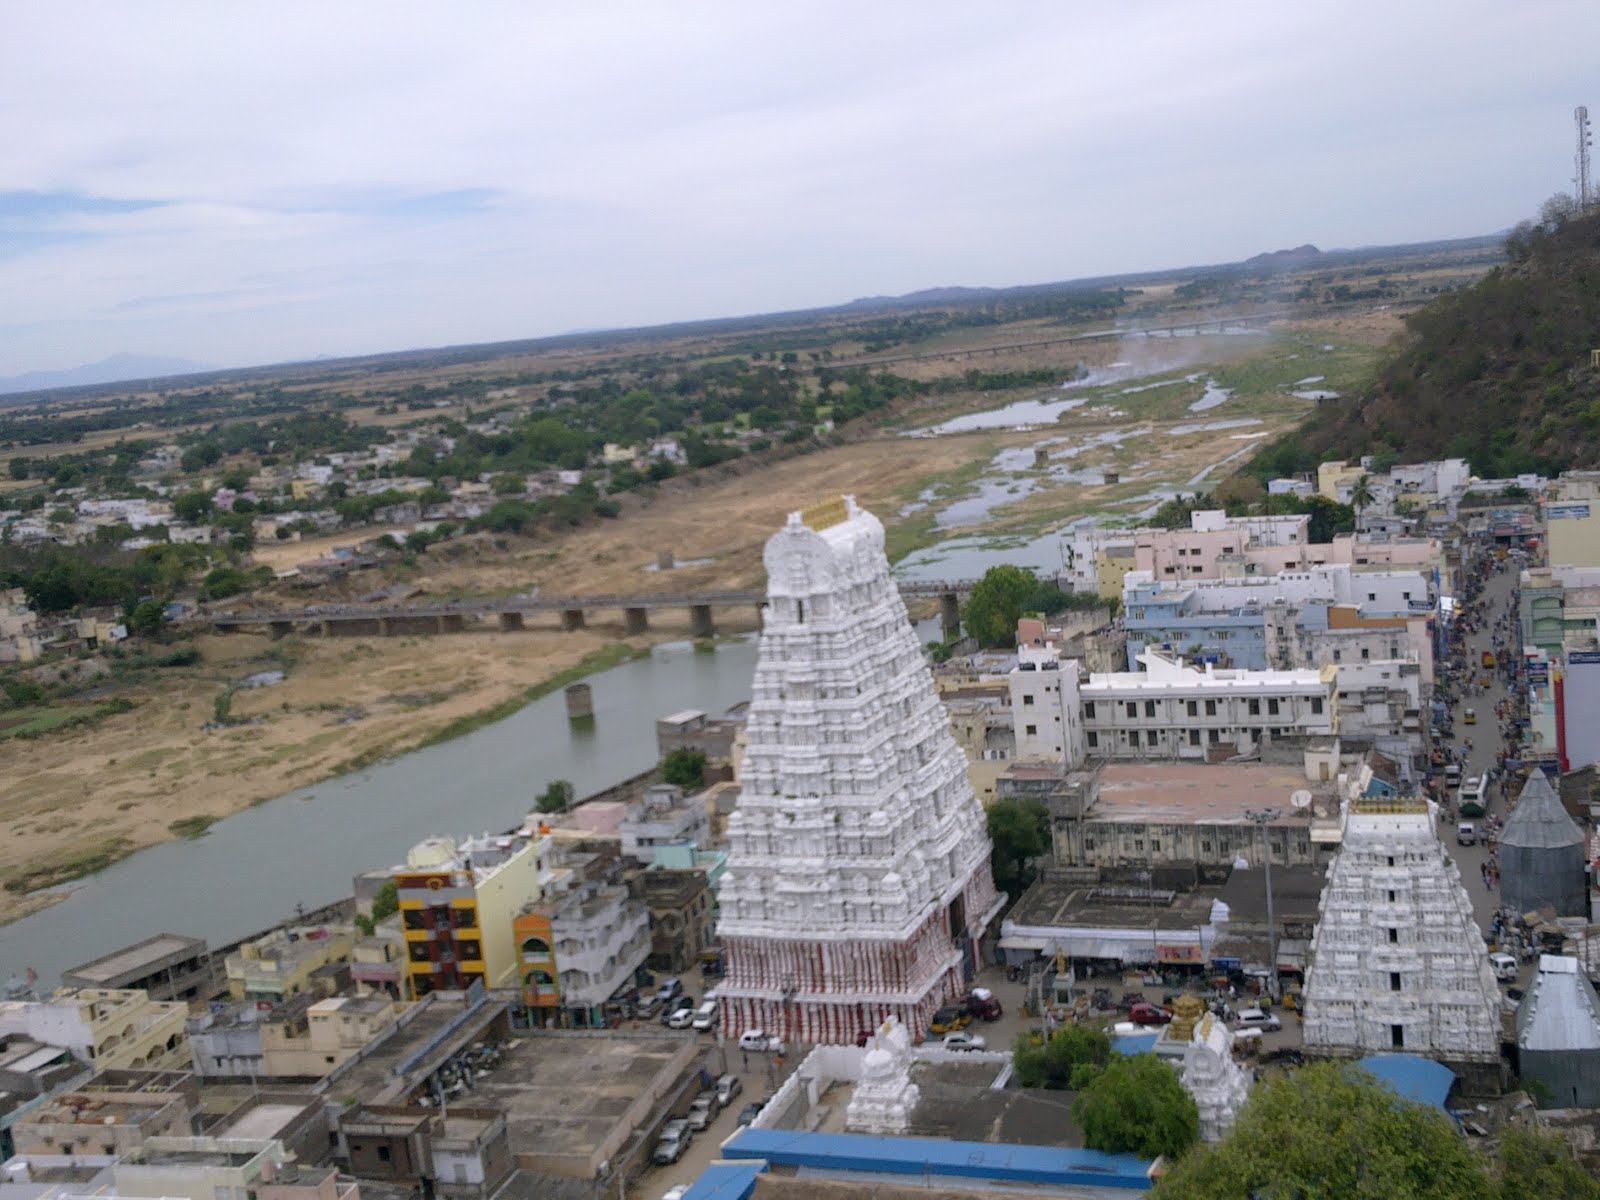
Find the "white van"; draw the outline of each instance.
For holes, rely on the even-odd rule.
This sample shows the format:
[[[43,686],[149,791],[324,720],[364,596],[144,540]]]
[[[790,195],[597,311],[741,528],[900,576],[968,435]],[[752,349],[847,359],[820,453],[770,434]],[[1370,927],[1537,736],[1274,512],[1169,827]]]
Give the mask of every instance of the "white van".
[[[1502,952],[1494,952],[1488,956],[1493,969],[1496,980],[1500,982],[1515,982],[1519,976],[1519,964],[1515,956]]]
[[[1463,846],[1476,844],[1477,838],[1476,826],[1471,822],[1462,822],[1458,824],[1456,835],[1458,844]]]

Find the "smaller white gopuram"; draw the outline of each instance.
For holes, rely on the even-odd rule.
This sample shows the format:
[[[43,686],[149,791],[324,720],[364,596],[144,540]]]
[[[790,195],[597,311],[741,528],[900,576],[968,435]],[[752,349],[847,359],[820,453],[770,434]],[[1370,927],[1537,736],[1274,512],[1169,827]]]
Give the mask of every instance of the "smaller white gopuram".
[[[1195,1101],[1199,1115],[1201,1139],[1209,1143],[1220,1142],[1232,1128],[1248,1097],[1254,1075],[1233,1058],[1234,1033],[1222,1022],[1208,1012],[1196,1025],[1186,1049],[1180,1076],[1182,1084]]]
[[[1456,867],[1448,860],[1433,808],[1422,800],[1354,798],[1346,802],[1342,845],[1328,871],[1303,990],[1305,1048],[1343,1056],[1400,1050],[1459,1064],[1498,1062],[1500,1035],[1500,999],[1470,902]]]
[[[904,1134],[909,1130],[911,1116],[920,1096],[920,1090],[910,1079],[912,1057],[910,1036],[898,1018],[891,1015],[878,1027],[863,1056],[860,1077],[846,1110],[845,1124],[848,1132],[883,1136]]]

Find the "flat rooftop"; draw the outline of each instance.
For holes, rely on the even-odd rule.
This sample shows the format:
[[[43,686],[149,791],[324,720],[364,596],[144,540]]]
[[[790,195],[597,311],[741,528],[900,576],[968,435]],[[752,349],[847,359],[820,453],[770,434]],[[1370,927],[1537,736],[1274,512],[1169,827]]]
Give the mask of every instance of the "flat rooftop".
[[[445,1030],[448,1025],[465,1011],[463,1005],[455,1003],[440,1003],[436,996],[433,1002],[410,1010],[408,1023],[386,1038],[364,1058],[351,1061],[348,1070],[331,1078],[326,1093],[330,1100],[338,1102],[383,1103],[387,1093],[397,1085],[404,1092],[404,1081],[395,1073],[395,1069]],[[504,1011],[499,1006],[489,1004],[484,1011],[490,1018]]]
[[[105,985],[108,981],[138,976],[170,957],[185,958],[206,953],[207,946],[203,939],[170,933],[163,933],[63,972],[63,976],[87,984]]]
[[[269,1140],[275,1138],[290,1124],[305,1111],[306,1105],[287,1103],[264,1103],[255,1106],[241,1115],[224,1129],[214,1135],[221,1139]]]
[[[627,1111],[661,1073],[669,1068],[684,1044],[680,1036],[612,1030],[599,1037],[544,1030],[510,1041],[500,1067],[476,1082],[473,1104],[498,1106],[506,1112],[512,1153],[537,1153],[542,1147],[559,1147],[563,1154],[588,1155],[623,1120]]]
[[[1006,916],[1006,924],[1020,927],[1122,929],[1146,931],[1153,929],[1177,930],[1187,935],[1210,923],[1212,904],[1218,893],[1218,888],[1203,888],[1173,894],[1158,892],[1154,901],[1107,896],[1118,888],[1044,880],[1029,889]]]
[[[1097,799],[1086,815],[1088,821],[1181,825],[1245,823],[1247,810],[1273,809],[1276,813],[1273,824],[1290,824],[1310,820],[1310,809],[1298,812],[1290,806],[1290,796],[1299,789],[1331,795],[1330,785],[1308,783],[1300,765],[1259,763],[1200,764],[1139,762],[1135,763],[1108,763],[1100,773]]]

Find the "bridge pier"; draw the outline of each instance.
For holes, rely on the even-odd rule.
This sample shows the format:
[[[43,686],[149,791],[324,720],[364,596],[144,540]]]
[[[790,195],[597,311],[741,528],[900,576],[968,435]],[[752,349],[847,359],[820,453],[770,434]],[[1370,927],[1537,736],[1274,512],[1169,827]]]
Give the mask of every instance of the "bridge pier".
[[[562,611],[562,629],[566,631],[582,630],[585,626],[585,615],[583,609],[566,609]]]
[[[322,620],[317,623],[318,631],[322,636],[327,637],[332,636],[334,631],[334,623],[327,620]]]
[[[692,633],[695,638],[712,638],[716,635],[711,604],[697,604],[690,607],[691,627]]]
[[[644,634],[648,629],[648,610],[643,607],[629,607],[624,609],[625,625],[625,633],[629,636]]]
[[[764,631],[765,617],[767,607],[766,603],[758,603],[755,608],[757,632]]]
[[[269,637],[275,641],[293,633],[293,623],[289,621],[274,621],[269,623]]]
[[[498,614],[499,629],[504,632],[515,632],[524,630],[524,615],[519,611],[506,611]]]
[[[960,635],[961,624],[959,598],[956,592],[945,592],[940,595],[940,609],[941,631],[947,641],[956,640]]]
[[[392,626],[390,618],[386,617],[379,617],[377,621],[379,637],[387,637],[392,635]]]
[[[460,614],[444,614],[439,617],[439,632],[452,633],[464,631],[465,617]]]

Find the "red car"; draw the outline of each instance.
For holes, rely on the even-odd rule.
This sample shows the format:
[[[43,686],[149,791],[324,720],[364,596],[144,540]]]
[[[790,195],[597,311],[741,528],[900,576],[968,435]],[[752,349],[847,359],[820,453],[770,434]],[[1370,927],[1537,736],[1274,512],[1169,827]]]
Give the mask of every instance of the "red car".
[[[1134,1023],[1142,1026],[1159,1025],[1171,1022],[1173,1014],[1168,1010],[1149,1003],[1140,1003],[1134,1005],[1129,1013],[1129,1019]]]

